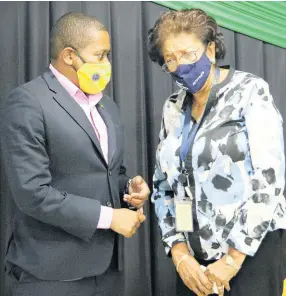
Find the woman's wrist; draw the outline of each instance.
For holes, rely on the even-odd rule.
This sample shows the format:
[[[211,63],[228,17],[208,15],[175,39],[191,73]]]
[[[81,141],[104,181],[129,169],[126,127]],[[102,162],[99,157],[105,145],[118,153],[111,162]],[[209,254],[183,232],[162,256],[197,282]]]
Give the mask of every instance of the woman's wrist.
[[[242,265],[247,255],[241,252],[236,249],[232,248],[229,248],[228,253],[228,255],[232,257],[236,264],[240,266]]]
[[[184,255],[188,255],[191,256],[190,252],[186,243],[182,242],[173,246],[171,250],[172,258],[175,265],[176,267],[178,263],[181,260]]]

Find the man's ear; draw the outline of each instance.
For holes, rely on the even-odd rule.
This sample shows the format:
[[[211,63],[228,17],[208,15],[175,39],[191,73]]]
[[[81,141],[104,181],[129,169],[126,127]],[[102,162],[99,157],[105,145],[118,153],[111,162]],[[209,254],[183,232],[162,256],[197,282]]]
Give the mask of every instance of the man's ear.
[[[72,66],[74,63],[74,61],[77,57],[74,51],[71,47],[67,47],[63,49],[60,54],[62,57],[62,61],[63,59],[64,63],[70,66]]]

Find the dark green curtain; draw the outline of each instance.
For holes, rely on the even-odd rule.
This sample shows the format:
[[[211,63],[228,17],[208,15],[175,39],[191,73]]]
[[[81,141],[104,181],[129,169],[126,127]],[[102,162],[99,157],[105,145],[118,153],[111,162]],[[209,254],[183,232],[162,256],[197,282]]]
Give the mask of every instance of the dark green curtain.
[[[172,9],[178,10],[182,9],[199,8],[203,10],[215,18],[218,24],[226,28],[269,43],[286,48],[286,21],[285,23],[286,15],[286,1],[205,1],[154,1],[154,2]]]
[[[0,2],[0,99],[6,97],[11,90],[23,83],[34,78],[45,70],[49,61],[48,55],[49,33],[51,27],[60,16],[67,12],[76,11],[85,12],[96,17],[105,24],[111,34],[113,75],[107,93],[114,98],[119,107],[125,128],[125,161],[129,175],[141,174],[147,179],[150,185],[153,173],[154,161],[163,104],[165,100],[175,89],[169,76],[161,71],[159,67],[148,60],[147,51],[147,32],[159,15],[168,9],[157,4],[146,2]],[[148,204],[145,209],[148,219],[135,237],[125,240],[125,282],[125,296],[175,296],[176,278],[175,270],[170,259],[165,256],[163,247],[161,243],[158,226],[152,205]],[[227,51],[226,59],[220,64],[230,64],[237,69],[250,72],[262,77],[270,84],[270,89],[283,116],[286,117],[286,104],[285,100],[286,86],[285,74],[286,64],[286,50],[222,28],[224,34]],[[7,192],[6,183],[2,176],[1,181],[1,268],[0,272],[1,288],[0,295],[8,296],[9,282],[4,283],[3,263],[7,239],[10,230],[14,203],[6,198]]]

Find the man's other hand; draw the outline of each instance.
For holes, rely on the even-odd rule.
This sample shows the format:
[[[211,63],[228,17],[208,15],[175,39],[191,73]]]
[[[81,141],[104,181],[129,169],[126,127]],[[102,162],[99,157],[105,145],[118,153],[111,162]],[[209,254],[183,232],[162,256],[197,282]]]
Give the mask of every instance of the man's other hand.
[[[114,231],[122,235],[127,238],[131,237],[135,234],[141,223],[145,221],[146,217],[141,211],[134,211],[126,209],[114,209],[113,214],[112,222],[110,228]]]

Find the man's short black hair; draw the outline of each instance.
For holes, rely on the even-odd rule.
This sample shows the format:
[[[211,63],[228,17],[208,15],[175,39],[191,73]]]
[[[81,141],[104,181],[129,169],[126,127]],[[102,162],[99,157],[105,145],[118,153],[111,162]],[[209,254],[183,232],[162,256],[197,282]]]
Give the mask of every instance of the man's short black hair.
[[[50,39],[50,59],[57,59],[58,55],[63,49],[67,47],[71,47],[79,51],[87,46],[91,40],[92,36],[91,32],[95,29],[102,31],[106,31],[106,28],[95,17],[89,16],[83,13],[78,13],[72,12],[64,15],[59,19],[53,27],[51,32]]]

